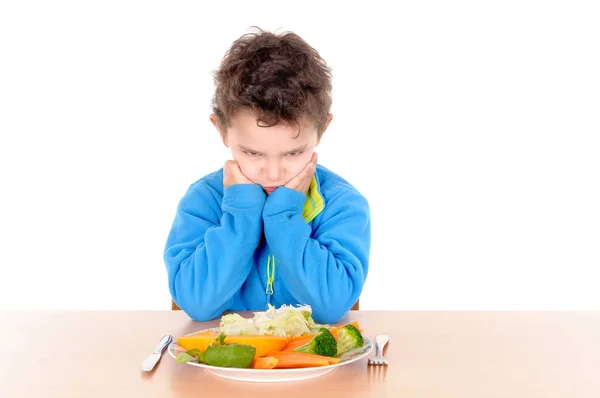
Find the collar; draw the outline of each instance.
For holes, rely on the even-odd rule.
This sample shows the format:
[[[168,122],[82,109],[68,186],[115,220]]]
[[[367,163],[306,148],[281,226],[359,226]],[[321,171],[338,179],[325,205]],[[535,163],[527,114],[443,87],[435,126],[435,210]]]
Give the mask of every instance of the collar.
[[[306,197],[302,213],[303,217],[307,223],[311,222],[318,214],[320,214],[325,207],[325,202],[321,194],[320,190],[320,186],[316,172],[315,173],[311,181]]]

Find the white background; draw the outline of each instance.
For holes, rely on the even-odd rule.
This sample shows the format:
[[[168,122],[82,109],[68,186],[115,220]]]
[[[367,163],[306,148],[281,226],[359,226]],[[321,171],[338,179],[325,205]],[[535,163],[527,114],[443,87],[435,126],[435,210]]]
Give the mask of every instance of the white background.
[[[208,119],[213,86],[212,75],[230,44],[254,25],[271,30],[294,30],[317,49],[334,70],[334,120],[319,147],[321,163],[351,181],[369,199],[372,211],[372,252],[369,276],[360,301],[363,309],[600,309],[597,272],[600,265],[600,13],[593,1],[412,2],[391,7],[385,2],[271,1],[186,2],[121,0],[96,2],[3,1],[0,6],[0,309],[169,309],[170,303],[162,251],[179,200],[190,183],[220,167],[229,155]]]

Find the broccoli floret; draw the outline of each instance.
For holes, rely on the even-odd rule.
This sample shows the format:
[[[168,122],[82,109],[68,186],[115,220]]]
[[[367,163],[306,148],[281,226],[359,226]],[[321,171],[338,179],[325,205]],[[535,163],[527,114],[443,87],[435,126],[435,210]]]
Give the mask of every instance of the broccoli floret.
[[[346,325],[338,331],[337,348],[337,355],[339,356],[353,349],[358,348],[363,346],[364,342],[363,336],[359,330],[354,326],[350,324]]]
[[[307,343],[299,347],[294,350],[296,352],[301,352],[325,356],[332,357],[336,357],[337,353],[337,343],[334,337],[328,329],[324,328],[320,328],[316,335]]]

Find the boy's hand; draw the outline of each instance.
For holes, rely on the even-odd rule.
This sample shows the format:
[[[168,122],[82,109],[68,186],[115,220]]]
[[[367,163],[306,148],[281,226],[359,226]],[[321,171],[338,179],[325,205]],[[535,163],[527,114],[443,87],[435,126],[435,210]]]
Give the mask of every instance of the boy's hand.
[[[241,184],[253,184],[242,172],[239,166],[239,164],[235,161],[230,160],[225,163],[223,173],[223,181],[224,189],[232,185]]]
[[[311,160],[298,175],[285,184],[285,187],[295,190],[304,194],[306,194],[309,188],[316,169],[316,167],[318,156],[315,151],[312,156]]]

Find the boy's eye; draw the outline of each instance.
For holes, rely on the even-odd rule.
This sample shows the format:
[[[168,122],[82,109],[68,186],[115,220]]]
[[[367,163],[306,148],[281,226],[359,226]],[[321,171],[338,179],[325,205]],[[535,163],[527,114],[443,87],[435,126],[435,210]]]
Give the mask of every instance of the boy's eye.
[[[259,153],[251,152],[247,152],[246,150],[245,154],[249,155],[247,156],[256,157],[261,155]]]
[[[292,152],[287,154],[287,156],[297,156],[301,154],[302,152],[300,151],[296,151],[298,152]]]

